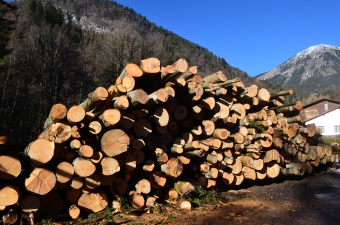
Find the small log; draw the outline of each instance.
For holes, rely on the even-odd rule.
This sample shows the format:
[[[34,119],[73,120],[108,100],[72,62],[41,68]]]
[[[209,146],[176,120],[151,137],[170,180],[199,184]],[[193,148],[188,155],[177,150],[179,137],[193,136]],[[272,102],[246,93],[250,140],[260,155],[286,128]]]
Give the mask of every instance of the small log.
[[[7,180],[12,180],[20,175],[22,167],[20,161],[17,159],[11,156],[7,156],[3,155],[1,156],[0,157],[0,179]]]
[[[210,136],[214,133],[215,129],[215,125],[212,121],[208,120],[203,120],[202,123],[202,133],[205,135]]]
[[[127,97],[128,97],[132,105],[135,106],[146,105],[148,103],[149,99],[149,98],[146,92],[141,89],[137,89],[132,91],[131,91],[127,93]]]
[[[78,206],[87,211],[96,212],[102,211],[108,204],[107,196],[103,193],[99,192],[95,193],[86,193],[81,196],[78,201]]]
[[[267,177],[271,178],[275,178],[280,174],[281,170],[280,166],[276,163],[272,164],[267,164],[267,169],[266,173]]]
[[[246,111],[243,105],[239,103],[236,103],[235,105],[234,103],[230,109],[231,112],[233,112],[234,116],[235,114],[237,118],[241,120],[242,118],[243,120],[246,114]]]
[[[140,179],[142,180],[139,180],[135,186],[136,192],[137,193],[141,194],[141,193],[145,194],[149,194],[151,191],[151,185],[149,181],[150,180],[144,179]]]
[[[233,171],[231,171],[233,175],[239,174],[242,170],[242,163],[239,159],[235,159],[232,164],[227,164],[227,168],[228,167]]]
[[[69,181],[72,177],[74,173],[74,168],[72,164],[67,162],[62,162],[57,166],[56,173],[56,177],[57,181],[61,183],[65,183]]]
[[[270,94],[268,90],[264,88],[261,88],[260,91],[259,89],[256,97],[258,98],[259,102],[264,101],[264,102],[268,102],[270,99]]]
[[[122,95],[114,99],[113,108],[117,110],[124,110],[128,108],[129,106],[129,101],[126,95]]]
[[[148,99],[148,104],[150,105],[161,104],[167,101],[169,96],[168,97],[168,93],[166,89],[165,88],[161,88],[156,91],[148,95],[149,101]]]
[[[74,177],[71,182],[70,185],[72,188],[77,189],[78,189],[82,188],[83,184],[83,179],[80,177]]]
[[[135,86],[135,81],[134,77],[128,74],[127,73],[125,77],[119,77],[117,78],[115,83],[117,88],[118,92],[123,93],[129,92],[133,90]]]
[[[253,163],[251,167],[254,169],[259,171],[263,169],[264,165],[264,160],[262,159],[255,159],[254,158]]]
[[[191,206],[192,207],[190,202],[186,200],[182,199],[181,199],[178,204],[179,204],[180,209],[185,210],[191,210]]]
[[[152,172],[154,168],[155,164],[154,163],[150,158],[149,160],[147,160],[143,166],[143,170],[147,172]]]
[[[145,73],[156,73],[160,72],[160,63],[159,59],[155,58],[149,58],[141,60],[140,67],[141,70]]]
[[[251,156],[241,155],[243,156],[238,156],[237,159],[239,159],[241,161],[242,165],[249,167],[252,167],[254,162],[253,163],[253,158],[249,157]]]
[[[252,180],[256,180],[256,173],[254,169],[247,166],[244,166],[242,169],[243,174],[245,179]]]
[[[230,133],[227,129],[221,128],[216,128],[213,133],[212,136],[213,138],[217,138],[221,140],[225,140],[229,137]]]
[[[96,91],[94,91],[89,94],[88,95],[87,99],[78,106],[82,107],[85,111],[89,111],[96,107],[99,102],[102,101],[106,100],[108,97],[108,92],[105,88],[101,87],[99,87],[94,90]]]
[[[165,200],[168,201],[172,201],[177,199],[178,197],[178,192],[176,190],[172,189],[168,191],[165,197]]]
[[[166,181],[166,175],[163,173],[158,171],[153,173],[150,176],[149,180],[152,188],[155,189],[160,189],[165,185]]]
[[[188,70],[180,75],[180,78],[184,78],[182,79],[187,80],[193,77],[197,72],[197,66],[192,66],[188,68]]]
[[[108,128],[114,127],[120,120],[121,118],[121,114],[119,110],[115,109],[108,109],[103,112],[103,113],[100,117],[101,121],[102,121],[104,126]]]
[[[67,119],[70,124],[76,124],[82,121],[85,117],[85,109],[80,106],[73,106],[68,110],[67,115]]]
[[[170,177],[175,178],[179,177],[183,171],[183,165],[179,159],[175,158],[170,158],[166,163],[166,164],[161,165],[161,171],[165,173],[166,175]]]
[[[84,157],[89,158],[93,156],[94,152],[93,148],[89,145],[83,144],[85,145],[83,145],[80,147],[78,152],[80,156]]]
[[[160,69],[161,75],[161,79],[165,79],[167,77],[171,74],[175,72],[175,69],[173,65],[168,65],[165,67],[161,67],[161,71]]]
[[[20,204],[20,208],[21,208],[23,212],[27,213],[31,213],[35,212],[39,209],[40,205],[40,201],[38,197],[33,195],[29,195],[22,199],[22,200]]]
[[[10,224],[15,224],[13,223],[17,222],[18,216],[18,214],[12,209],[10,210],[5,214],[2,217],[2,221],[4,225],[7,224],[5,225]]]
[[[224,119],[228,117],[229,115],[229,106],[227,104],[217,101],[215,105],[214,110],[215,114],[213,116],[212,121],[214,121],[214,122],[218,120],[219,119]]]
[[[204,99],[203,98],[200,104],[200,106],[204,109],[210,110],[214,109],[216,103],[214,98],[212,97],[208,97]]]
[[[78,218],[80,214],[81,210],[80,209],[77,205],[74,204],[70,206],[68,211],[71,218],[74,219]]]
[[[60,103],[56,103],[58,104],[54,104],[51,109],[49,115],[44,124],[44,129],[46,129],[51,125],[54,123],[60,122],[65,118],[67,114],[67,110],[66,106]]]
[[[244,176],[243,173],[238,173],[240,174],[234,174],[235,179],[234,180],[234,184],[237,186],[241,185],[244,180]]]
[[[273,99],[280,96],[292,95],[294,94],[294,90],[292,89],[288,89],[290,90],[281,91],[276,93],[276,92],[270,94],[270,99]]]
[[[109,157],[104,157],[101,161],[100,163],[102,168],[102,174],[106,176],[112,175],[120,171],[120,168],[119,163],[116,159]]]
[[[94,189],[100,186],[101,183],[100,178],[98,175],[94,174],[91,175],[87,177],[85,177],[85,186],[89,189]]]
[[[80,157],[74,159],[72,165],[73,163],[74,168],[74,172],[81,177],[87,177],[91,175],[95,172],[96,168],[94,164],[90,161]]]
[[[135,209],[139,209],[143,207],[144,207],[145,201],[144,197],[141,194],[134,191],[131,191],[129,194],[129,198],[132,205]]]
[[[50,192],[54,187],[56,183],[56,178],[55,174],[51,171],[43,168],[36,168],[31,172],[29,177],[25,179],[25,186],[27,190],[33,193],[40,195],[44,195]]]
[[[153,116],[155,122],[158,126],[163,127],[167,126],[169,122],[169,115],[168,111],[164,108],[157,108]]]
[[[206,173],[204,173],[205,177],[208,178],[217,178],[218,176],[218,169],[216,168],[212,168]]]
[[[101,140],[101,146],[102,150],[107,156],[111,157],[119,155],[127,151],[130,140],[129,136],[122,130],[120,129],[114,129],[107,131],[103,136]]]

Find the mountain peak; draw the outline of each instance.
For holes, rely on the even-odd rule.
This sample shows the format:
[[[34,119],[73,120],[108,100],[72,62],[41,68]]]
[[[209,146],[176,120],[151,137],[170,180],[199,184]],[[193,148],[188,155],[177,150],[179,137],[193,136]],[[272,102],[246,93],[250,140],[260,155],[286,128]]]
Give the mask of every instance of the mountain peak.
[[[271,83],[283,85],[288,88],[301,89],[307,90],[306,86],[310,85],[313,90],[309,90],[304,94],[311,94],[309,92],[319,92],[322,88],[327,88],[326,87],[326,82],[328,86],[335,85],[340,85],[340,47],[324,44],[321,44],[312,46],[298,53],[277,67],[257,77],[257,80],[265,80]],[[315,85],[319,84],[320,88],[315,89]],[[325,85],[325,87],[320,87],[321,82]]]
[[[296,54],[297,57],[301,57],[307,55],[318,53],[326,52],[332,50],[340,50],[340,48],[335,46],[324,44],[320,44],[318,45],[312,46]]]

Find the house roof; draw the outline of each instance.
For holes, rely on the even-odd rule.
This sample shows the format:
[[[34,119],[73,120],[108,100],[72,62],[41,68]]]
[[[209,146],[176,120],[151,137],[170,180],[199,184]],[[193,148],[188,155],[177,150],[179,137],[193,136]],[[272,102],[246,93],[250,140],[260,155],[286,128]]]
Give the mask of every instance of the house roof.
[[[339,104],[340,106],[340,101],[334,100],[335,99],[322,98],[324,99],[320,99],[318,100],[313,102],[306,105],[304,105],[303,109],[304,107],[304,109],[319,103],[327,101],[327,102],[331,102],[337,104]]]
[[[305,122],[307,122],[314,119],[324,115],[333,111],[340,108],[340,106],[338,107],[337,107],[333,109],[320,114],[319,115],[309,119],[306,119]]]

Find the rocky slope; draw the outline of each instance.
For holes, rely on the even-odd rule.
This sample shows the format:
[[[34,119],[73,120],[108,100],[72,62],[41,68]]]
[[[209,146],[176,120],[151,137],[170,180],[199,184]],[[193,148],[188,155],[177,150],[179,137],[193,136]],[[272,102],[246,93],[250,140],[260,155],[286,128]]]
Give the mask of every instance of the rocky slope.
[[[300,52],[277,67],[266,73],[260,75],[255,78],[258,80],[264,80],[276,84],[283,84],[283,86],[296,89],[299,94],[303,96],[307,96],[312,93],[320,94],[323,90],[331,87],[340,85],[340,47],[321,44],[320,45],[312,46]]]

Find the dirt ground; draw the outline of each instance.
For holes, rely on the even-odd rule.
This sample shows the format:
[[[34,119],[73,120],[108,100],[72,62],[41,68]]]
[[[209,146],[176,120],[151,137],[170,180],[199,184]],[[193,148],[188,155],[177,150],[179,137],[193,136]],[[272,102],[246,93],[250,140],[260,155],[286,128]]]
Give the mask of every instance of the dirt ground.
[[[158,212],[129,215],[120,213],[111,217],[98,217],[95,221],[91,220],[91,224],[116,224],[139,225],[145,224],[192,225],[223,225],[227,224],[268,225],[274,224],[283,225],[289,224],[294,225],[327,225],[340,224],[340,165],[338,162],[336,171],[330,172],[324,171],[293,179],[274,179],[265,183],[260,182],[247,184],[238,190],[228,190],[230,191],[219,190],[218,194],[223,204],[213,205],[193,205],[194,209],[190,211],[184,211],[178,210],[170,205],[159,207]],[[84,220],[79,223],[74,221],[73,224],[89,224],[88,220]]]

